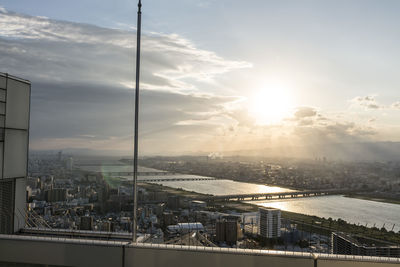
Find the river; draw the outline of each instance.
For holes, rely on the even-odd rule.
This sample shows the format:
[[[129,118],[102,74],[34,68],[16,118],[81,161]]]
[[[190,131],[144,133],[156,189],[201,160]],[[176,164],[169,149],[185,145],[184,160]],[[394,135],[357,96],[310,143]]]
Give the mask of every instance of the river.
[[[400,205],[345,197],[337,195],[338,196],[326,196],[294,199],[253,201],[248,203],[256,204],[260,206],[266,206],[278,208],[282,210],[316,216],[336,219],[340,218],[348,222],[358,224],[367,225],[371,227],[375,224],[379,229],[384,225],[387,230],[400,231]],[[192,191],[205,194],[220,195],[251,193],[276,192],[286,192],[291,190],[286,188],[245,183],[228,180],[210,180],[208,181],[182,181],[160,182],[159,184],[176,188],[181,188],[188,191]]]

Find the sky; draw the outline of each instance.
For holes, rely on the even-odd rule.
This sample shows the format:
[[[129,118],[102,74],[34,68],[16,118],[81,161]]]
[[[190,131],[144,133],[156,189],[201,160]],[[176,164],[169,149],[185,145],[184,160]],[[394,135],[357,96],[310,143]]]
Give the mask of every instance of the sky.
[[[385,0],[290,0],[275,1],[267,0],[238,1],[234,0],[170,0],[144,0],[142,27],[143,34],[142,53],[140,115],[140,155],[167,154],[210,153],[340,143],[400,141],[400,98],[399,89],[400,49],[398,45],[400,40],[400,2]],[[0,71],[29,79],[32,83],[30,150],[52,150],[69,149],[98,151],[111,154],[130,154],[132,150],[137,3],[133,1],[73,0],[69,1],[51,0],[0,0]]]

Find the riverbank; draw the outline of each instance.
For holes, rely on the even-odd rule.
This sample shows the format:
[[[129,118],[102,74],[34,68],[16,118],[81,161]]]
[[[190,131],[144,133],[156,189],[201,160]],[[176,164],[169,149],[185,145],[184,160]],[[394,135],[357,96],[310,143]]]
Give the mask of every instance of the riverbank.
[[[400,233],[396,233],[392,231],[388,231],[385,229],[379,229],[375,227],[370,228],[362,225],[351,224],[341,219],[323,218],[316,216],[308,215],[292,212],[285,211],[281,210],[282,219],[289,221],[298,225],[297,227],[301,230],[306,230],[304,231],[312,230],[313,232],[325,235],[330,236],[331,232],[344,232],[379,240],[400,244]],[[209,205],[207,209],[210,210],[222,212],[227,212],[232,211],[241,213],[244,212],[256,212],[260,208],[256,204],[239,202],[240,201],[218,201]],[[140,186],[150,191],[163,191],[168,193],[168,194],[180,196],[189,200],[200,199],[204,199],[209,195],[160,185],[147,183],[141,183]]]
[[[326,235],[330,235],[331,232],[343,232],[359,236],[361,236],[385,242],[389,242],[397,244],[400,244],[400,233],[396,233],[392,231],[388,231],[382,227],[381,229],[374,227],[370,228],[362,225],[358,225],[349,223],[339,218],[340,219],[335,220],[331,218],[322,218],[317,216],[313,216],[290,212],[285,211],[281,211],[282,215],[282,218],[287,219],[298,224],[303,228],[308,229],[312,228],[315,232]]]
[[[139,183],[139,186],[144,188],[150,191],[162,191],[167,193],[167,194],[179,196],[185,198],[192,200],[203,200],[212,195],[203,194],[192,191],[187,191],[180,188],[176,188],[150,183]],[[239,202],[224,202],[220,201],[212,203],[212,207],[217,210],[222,212],[226,212],[232,210],[240,212],[253,212],[258,210],[258,206],[250,204]]]
[[[372,201],[386,203],[395,204],[399,204],[400,206],[400,199],[383,198],[379,197],[370,196],[362,194],[352,193],[354,194],[350,194],[344,195],[344,197],[353,198],[359,199]]]
[[[203,194],[192,191],[187,191],[180,188],[175,188],[161,185],[153,183],[148,183],[140,182],[139,181],[138,186],[143,188],[149,191],[160,191],[165,192],[170,195],[175,195],[180,196],[184,198],[197,199],[202,199],[212,195]]]

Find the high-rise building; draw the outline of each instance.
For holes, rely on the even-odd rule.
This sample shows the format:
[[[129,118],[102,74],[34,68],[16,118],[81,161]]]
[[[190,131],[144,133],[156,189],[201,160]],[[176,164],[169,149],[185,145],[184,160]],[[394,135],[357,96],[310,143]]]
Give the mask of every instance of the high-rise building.
[[[70,171],[72,171],[74,163],[73,164],[73,159],[74,158],[70,157],[66,160],[65,165],[66,169]]]
[[[216,236],[215,237],[215,241],[220,242],[224,242],[225,240],[225,225],[225,221],[221,220],[218,220],[216,223],[215,227],[216,233],[215,231]]]
[[[13,233],[25,226],[26,194],[26,185],[29,133],[30,90],[31,88],[30,82],[7,74],[0,73],[0,233]]]
[[[216,222],[216,241],[219,242],[226,242],[226,243],[231,245],[236,244],[236,243],[242,236],[242,235],[239,222],[239,218],[235,216],[227,216],[222,219]]]
[[[162,219],[162,224],[165,229],[167,226],[175,224],[174,216],[172,212],[163,212]]]
[[[176,210],[180,208],[180,197],[178,196],[169,196],[167,200],[167,207],[172,210]]]
[[[281,236],[281,211],[278,209],[266,207],[261,207],[260,209],[259,207],[258,229],[258,235],[264,238],[276,238]]]
[[[100,226],[100,231],[108,232],[112,232],[113,231],[113,227],[112,222],[108,221],[104,221],[106,222],[102,222]]]
[[[83,230],[93,230],[93,217],[89,216],[84,216],[80,217],[80,228],[78,229]]]
[[[64,188],[58,188],[54,189],[47,190],[44,192],[45,196],[45,200],[48,202],[57,202],[66,201],[67,194],[67,190]]]

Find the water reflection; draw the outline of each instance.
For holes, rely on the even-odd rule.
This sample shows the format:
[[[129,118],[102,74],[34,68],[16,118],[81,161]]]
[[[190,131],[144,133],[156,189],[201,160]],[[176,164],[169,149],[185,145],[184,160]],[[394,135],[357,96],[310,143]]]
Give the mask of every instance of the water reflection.
[[[374,225],[379,228],[384,227],[388,230],[400,231],[400,205],[350,198],[342,196],[325,196],[321,197],[316,197],[296,199],[288,199],[283,201],[279,200],[273,201],[264,201],[250,202],[262,206],[278,208],[282,210],[316,216],[336,219],[340,218],[351,223],[366,225],[370,227]]]
[[[367,225],[371,228],[375,223],[375,226],[380,228],[385,224],[386,229],[391,230],[394,224],[393,230],[397,232],[400,231],[400,205],[351,198],[347,198],[342,196],[323,196],[321,197],[300,198],[294,199],[261,201],[248,203],[278,208],[282,210],[328,218],[336,219],[340,218],[351,223]],[[162,185],[183,189],[189,191],[194,191],[200,193],[216,195],[242,194],[251,193],[287,192],[291,190],[285,188],[230,181],[232,180],[213,180],[209,181],[189,181],[161,182]]]
[[[248,183],[238,182],[230,180],[205,180],[203,181],[174,181],[160,182],[159,184],[176,188],[181,188],[188,191],[194,191],[199,193],[217,195],[243,194],[256,193],[266,193],[287,192],[294,191],[286,188],[279,187],[260,185]]]

